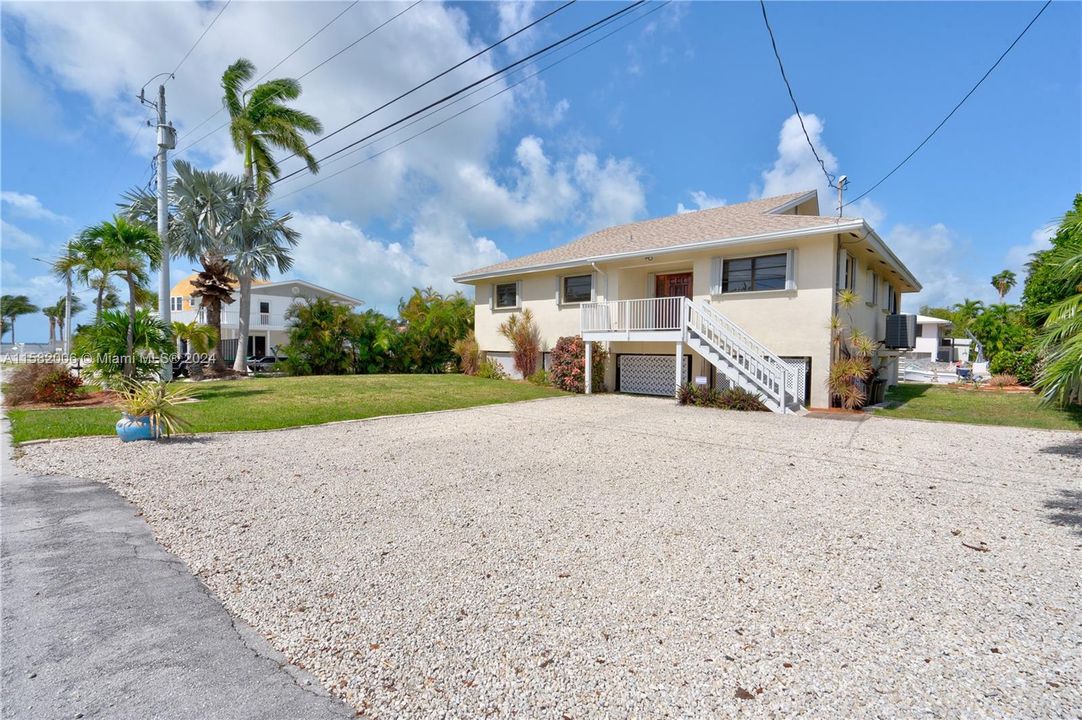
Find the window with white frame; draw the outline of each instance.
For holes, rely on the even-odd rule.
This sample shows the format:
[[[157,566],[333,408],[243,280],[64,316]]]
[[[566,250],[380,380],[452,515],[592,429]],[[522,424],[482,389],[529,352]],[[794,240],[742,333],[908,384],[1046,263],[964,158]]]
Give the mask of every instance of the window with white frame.
[[[179,311],[183,310],[183,296],[172,296],[170,299],[170,309],[173,311]]]
[[[760,256],[737,258],[726,258],[722,260],[720,287],[722,293],[780,290],[786,289],[788,273],[788,253],[780,253]]]
[[[871,271],[869,279],[869,288],[865,303],[870,306],[874,306],[878,304],[879,300],[879,293],[880,279],[878,273]]]
[[[518,282],[496,284],[493,289],[494,307],[498,309],[518,308]]]
[[[565,304],[588,302],[592,301],[593,289],[593,274],[585,274],[587,275],[566,276],[562,278],[561,287],[561,294],[560,301]]]
[[[851,291],[855,291],[856,287],[857,263],[855,257],[848,253],[845,253],[844,270],[842,278],[842,282],[839,289],[847,289]]]
[[[898,294],[889,283],[887,287],[888,299],[888,312],[895,315],[898,311]]]

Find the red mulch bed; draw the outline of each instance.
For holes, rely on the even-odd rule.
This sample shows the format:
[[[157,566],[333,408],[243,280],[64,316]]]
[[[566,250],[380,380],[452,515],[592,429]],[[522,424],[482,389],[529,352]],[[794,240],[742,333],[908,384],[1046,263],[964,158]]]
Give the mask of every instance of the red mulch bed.
[[[115,394],[109,391],[96,391],[81,395],[79,398],[63,404],[33,403],[27,403],[16,406],[20,409],[55,409],[86,408],[108,406],[113,406],[116,402]]]

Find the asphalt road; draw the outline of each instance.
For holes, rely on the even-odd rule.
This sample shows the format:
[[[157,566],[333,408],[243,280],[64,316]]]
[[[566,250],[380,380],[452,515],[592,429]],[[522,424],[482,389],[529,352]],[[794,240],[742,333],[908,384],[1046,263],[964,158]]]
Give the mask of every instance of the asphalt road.
[[[353,710],[325,693],[313,678],[289,664],[248,626],[232,617],[180,560],[159,545],[136,509],[114,491],[99,483],[62,476],[35,476],[18,473],[10,462],[12,451],[4,419],[2,477],[0,484],[0,588],[2,592],[0,715],[4,718],[191,718],[224,720],[246,718],[353,718]]]

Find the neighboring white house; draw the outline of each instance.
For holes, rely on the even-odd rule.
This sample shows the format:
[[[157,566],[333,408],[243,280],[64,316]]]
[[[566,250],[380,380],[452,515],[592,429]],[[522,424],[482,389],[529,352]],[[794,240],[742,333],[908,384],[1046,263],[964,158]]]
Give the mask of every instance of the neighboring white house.
[[[277,349],[288,343],[288,324],[284,314],[294,302],[325,297],[335,302],[353,307],[363,304],[361,300],[327,289],[306,281],[293,279],[270,282],[255,280],[252,287],[247,356],[261,357],[278,354]],[[194,273],[173,286],[170,294],[171,320],[185,323],[193,321],[206,322],[205,310],[200,305],[199,298],[192,298],[194,287],[191,282],[198,276]],[[238,321],[238,301],[223,307],[221,322],[223,356],[230,362],[235,356],[239,332]]]
[[[838,312],[837,293],[842,287],[857,291],[862,301],[841,316],[876,340],[884,339],[887,316],[898,312],[901,293],[920,291],[920,283],[862,218],[821,216],[815,190],[607,228],[556,248],[464,273],[454,279],[475,288],[475,331],[481,350],[510,369],[510,346],[496,329],[511,314],[530,308],[539,325],[546,351],[562,336],[578,335],[605,344],[611,356],[605,371],[605,386],[623,392],[671,395],[679,382],[703,376],[709,384],[736,385],[760,393],[772,409],[830,405],[825,382],[832,362],[831,316]],[[882,349],[874,359],[881,376],[896,382],[898,352]]]
[[[953,325],[949,320],[925,315],[916,315],[917,330],[914,348],[904,356],[916,360],[928,360],[940,362],[965,362],[969,360],[971,340],[967,338],[951,338]]]

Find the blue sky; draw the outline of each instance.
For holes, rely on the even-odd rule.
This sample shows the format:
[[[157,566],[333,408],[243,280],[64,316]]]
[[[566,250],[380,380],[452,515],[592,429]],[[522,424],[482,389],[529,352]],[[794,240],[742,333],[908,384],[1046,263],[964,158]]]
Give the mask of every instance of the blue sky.
[[[275,205],[293,213],[303,238],[292,274],[344,291],[388,312],[413,284],[453,289],[453,273],[562,243],[598,226],[825,184],[797,128],[756,3],[670,3],[594,46],[452,121],[339,176],[328,176],[351,162],[325,165],[321,184],[301,190],[311,178],[281,183]],[[2,3],[2,292],[28,294],[38,304],[58,298],[63,288],[33,257],[49,258],[74,231],[111,215],[122,190],[147,181],[154,137],[133,95],[152,74],[171,69],[222,7],[221,3]],[[908,165],[848,213],[866,216],[926,285],[906,306],[996,296],[988,278],[1006,266],[1021,272],[1027,254],[1046,243],[1045,227],[1067,208],[1082,185],[1082,5],[1056,1],[956,116]],[[786,67],[815,143],[833,171],[850,176],[852,197],[873,183],[910,151],[972,85],[1040,8],[1035,3],[773,3],[767,5]],[[305,79],[301,104],[332,130],[547,11],[553,4],[448,4],[427,0]],[[241,54],[268,69],[348,5],[341,3],[241,3],[230,5],[168,86],[170,115],[179,130],[181,147],[218,126],[220,118],[187,132],[219,107],[218,76]],[[621,6],[581,2],[412,98],[317,146],[326,153]],[[298,76],[406,5],[361,2],[273,73]],[[237,170],[240,164],[223,130],[181,156],[202,167]],[[19,320],[19,340],[44,340],[48,326],[40,315]],[[377,146],[374,152],[446,116],[438,115]],[[173,264],[174,279],[192,270],[190,260]],[[454,110],[507,86],[499,83]]]

